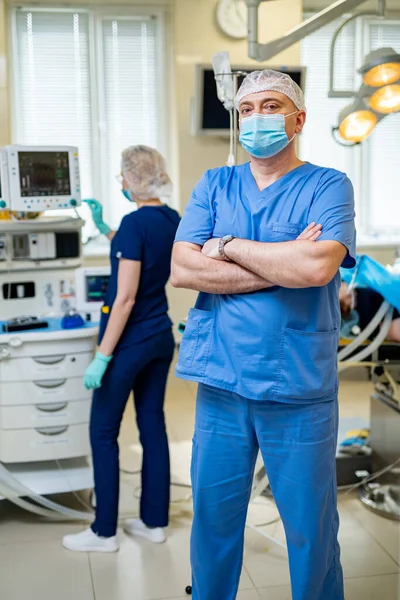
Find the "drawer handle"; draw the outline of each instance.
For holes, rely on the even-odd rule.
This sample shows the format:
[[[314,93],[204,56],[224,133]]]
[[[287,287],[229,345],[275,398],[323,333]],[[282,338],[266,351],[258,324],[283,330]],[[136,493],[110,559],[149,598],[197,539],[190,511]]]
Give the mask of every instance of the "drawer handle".
[[[35,406],[37,410],[44,412],[49,412],[51,413],[60,411],[64,409],[68,406],[68,402],[63,402],[59,403],[41,404],[35,405]]]
[[[40,364],[47,364],[51,365],[52,364],[56,364],[61,362],[65,359],[65,355],[57,355],[53,356],[35,357],[32,357],[34,361]]]
[[[60,387],[66,383],[66,379],[62,379],[58,380],[53,380],[35,381],[33,382],[37,387],[49,389],[54,388]]]
[[[39,434],[49,436],[54,436],[59,435],[64,433],[68,430],[68,426],[62,426],[60,427],[52,427],[36,428],[36,430]]]

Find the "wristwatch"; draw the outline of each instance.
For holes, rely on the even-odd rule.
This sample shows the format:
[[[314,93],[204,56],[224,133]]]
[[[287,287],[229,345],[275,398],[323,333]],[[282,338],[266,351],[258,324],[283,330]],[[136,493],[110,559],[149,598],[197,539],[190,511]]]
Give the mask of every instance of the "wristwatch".
[[[235,239],[235,236],[231,235],[225,235],[219,239],[219,242],[218,251],[221,257],[231,262],[231,259],[230,259],[226,256],[224,248],[225,248],[225,245]]]

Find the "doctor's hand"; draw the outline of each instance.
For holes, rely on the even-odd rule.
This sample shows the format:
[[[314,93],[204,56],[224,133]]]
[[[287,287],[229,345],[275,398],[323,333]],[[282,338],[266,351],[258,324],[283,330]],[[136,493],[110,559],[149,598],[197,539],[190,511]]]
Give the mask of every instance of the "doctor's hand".
[[[219,250],[219,244],[220,238],[212,238],[206,242],[202,248],[201,252],[206,256],[213,259],[222,261],[227,260],[222,256],[220,255]]]
[[[96,389],[101,387],[102,379],[107,369],[108,365],[112,359],[112,356],[106,356],[97,351],[95,357],[86,370],[84,376],[84,384],[86,389]]]
[[[92,215],[93,221],[97,228],[102,234],[107,235],[109,234],[111,230],[109,226],[104,223],[103,218],[103,208],[101,204],[98,200],[94,199],[85,199],[84,201],[89,207],[91,211]]]
[[[304,230],[297,238],[297,240],[302,240],[315,241],[319,238],[322,233],[322,225],[313,222],[307,226]]]

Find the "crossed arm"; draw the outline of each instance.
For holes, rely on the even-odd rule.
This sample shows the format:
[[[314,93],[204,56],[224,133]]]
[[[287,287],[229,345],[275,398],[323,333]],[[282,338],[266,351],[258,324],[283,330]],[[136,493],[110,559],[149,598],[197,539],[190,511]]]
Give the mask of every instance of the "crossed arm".
[[[321,241],[317,243],[307,240],[298,240],[289,242],[267,243],[254,242],[246,240],[236,239],[226,246],[226,256],[243,267],[251,269],[253,273],[279,286],[290,288],[321,287],[326,285],[333,279],[345,257],[347,250],[342,244],[336,241]]]
[[[225,253],[233,262],[220,261],[217,249],[218,239],[212,239],[202,247],[184,242],[176,242],[173,252],[171,280],[172,286],[217,294],[232,294],[253,292],[276,285],[291,288],[319,287],[327,284],[335,275],[346,254],[346,249],[340,242],[326,241],[315,243],[320,234],[320,227],[312,223],[297,240],[289,242],[265,243],[236,239],[225,246]]]
[[[173,287],[190,289],[203,292],[218,294],[227,294],[248,293],[271,287],[273,284],[245,268],[233,263],[215,260],[202,253],[202,247],[198,245],[184,242],[177,242],[174,246],[172,257],[171,274],[171,283]]]

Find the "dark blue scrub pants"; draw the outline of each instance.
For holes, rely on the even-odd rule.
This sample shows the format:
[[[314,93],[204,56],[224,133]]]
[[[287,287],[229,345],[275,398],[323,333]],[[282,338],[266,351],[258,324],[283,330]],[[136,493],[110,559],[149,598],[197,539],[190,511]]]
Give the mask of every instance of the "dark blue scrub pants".
[[[119,495],[119,454],[118,439],[121,421],[130,392],[133,390],[137,421],[143,452],[142,475],[142,491],[140,509],[140,517],[148,527],[164,527],[168,525],[168,520],[170,493],[170,473],[169,452],[164,413],[164,401],[167,378],[174,351],[174,341],[171,328],[138,343],[117,349],[103,379],[102,386],[94,392],[91,412],[90,429],[97,508],[95,521],[92,525],[92,531],[103,537],[110,537],[115,535],[117,527]]]
[[[195,432],[193,443],[192,474],[194,517],[191,541],[191,556],[193,576],[193,600],[232,600],[236,598],[242,566],[245,526],[257,454],[261,450],[270,484],[286,533],[292,589],[292,600],[344,600],[343,577],[340,561],[340,549],[337,539],[339,520],[336,503],[337,497],[335,463],[338,406],[337,401],[290,404],[249,400],[234,393],[199,384],[197,401]]]

